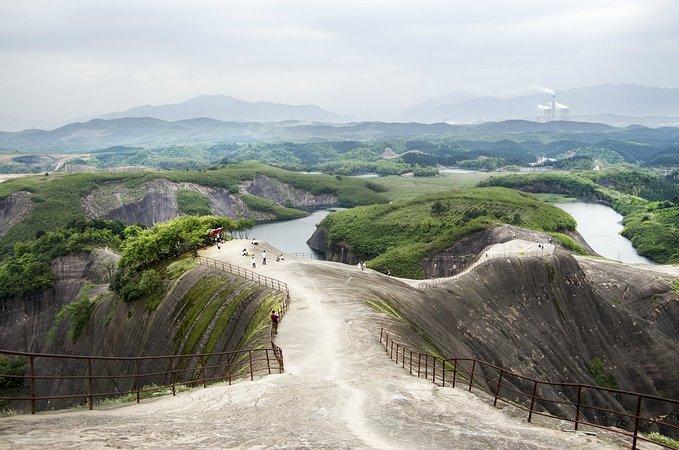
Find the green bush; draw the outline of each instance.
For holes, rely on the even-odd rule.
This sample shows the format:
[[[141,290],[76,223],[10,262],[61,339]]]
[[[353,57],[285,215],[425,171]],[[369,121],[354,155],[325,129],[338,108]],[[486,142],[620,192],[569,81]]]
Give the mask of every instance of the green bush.
[[[60,309],[56,316],[56,320],[57,326],[65,320],[68,324],[68,331],[67,336],[72,342],[76,341],[81,334],[87,324],[96,305],[88,296],[85,296],[80,299],[66,305]]]
[[[605,388],[614,389],[618,388],[617,382],[614,376],[605,372],[604,365],[602,359],[598,357],[593,357],[587,365],[587,369],[590,374],[593,378],[597,385]]]
[[[14,357],[10,358],[0,355],[0,392],[13,391],[19,389],[23,384],[23,379],[19,378],[10,377],[10,375],[21,376],[25,374],[27,362],[26,362],[25,358],[19,357]]]

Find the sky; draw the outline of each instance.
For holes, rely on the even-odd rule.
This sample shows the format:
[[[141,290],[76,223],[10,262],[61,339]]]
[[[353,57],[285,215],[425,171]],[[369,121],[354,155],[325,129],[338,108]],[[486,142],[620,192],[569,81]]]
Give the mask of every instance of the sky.
[[[0,114],[28,117],[36,121],[57,122],[130,108],[137,105],[174,103],[196,95],[220,93],[251,101],[265,100],[293,104],[315,104],[335,112],[366,117],[379,116],[448,91],[466,91],[478,94],[514,96],[537,85],[560,89],[610,82],[679,87],[679,0],[606,0],[530,1],[524,0],[398,1],[332,1],[170,1],[82,1],[0,0]]]

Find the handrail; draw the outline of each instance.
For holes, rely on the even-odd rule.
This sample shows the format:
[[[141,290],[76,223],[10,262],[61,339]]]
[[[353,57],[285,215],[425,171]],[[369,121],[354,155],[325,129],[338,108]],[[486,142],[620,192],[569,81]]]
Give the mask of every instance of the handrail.
[[[221,270],[250,280],[284,293],[289,297],[289,291],[288,286],[285,282],[263,275],[257,273],[251,270],[240,267],[226,262],[203,256],[198,256],[199,262],[209,267],[213,267]]]
[[[126,357],[86,355],[72,355],[24,352],[5,350],[0,350],[0,354],[15,357],[24,357],[28,359],[28,374],[17,375],[7,374],[0,378],[22,380],[23,388],[28,390],[30,395],[10,395],[0,396],[0,400],[30,402],[30,410],[33,415],[38,408],[38,401],[65,400],[85,400],[92,411],[95,398],[136,394],[136,403],[140,402],[141,392],[152,392],[171,387],[172,395],[176,395],[176,386],[202,384],[205,388],[208,382],[228,381],[229,386],[235,378],[245,377],[254,380],[254,374],[284,372],[283,355],[282,349],[271,340],[271,348],[246,349],[222,352]],[[36,360],[79,360],[86,363],[83,367],[75,368],[76,375],[44,375],[36,373]],[[38,394],[38,380],[81,380],[88,388],[76,393],[43,395]],[[141,368],[143,362],[167,359],[171,360],[164,370],[152,369],[142,373]],[[110,391],[111,384],[118,389],[118,380],[133,380],[133,388]],[[133,362],[127,367],[135,370],[122,372],[124,368],[106,366],[107,362]],[[96,391],[94,381],[110,381],[106,391]],[[100,374],[96,372],[93,362],[99,363]],[[217,364],[208,364],[213,357],[217,358]],[[191,358],[196,358],[195,365],[190,366]],[[151,388],[142,386],[142,379],[147,383]],[[209,370],[215,375],[205,374]]]
[[[294,252],[292,253],[288,253],[288,255],[309,259],[316,260],[320,260],[322,259],[318,256],[312,253],[306,252]]]
[[[641,408],[643,400],[663,403],[674,414],[679,413],[679,400],[618,389],[614,389],[580,383],[547,381],[518,374],[510,370],[474,357],[466,357],[444,358],[414,351],[401,342],[396,341],[381,327],[380,334],[380,341],[391,359],[408,369],[411,375],[428,379],[434,383],[445,387],[447,383],[453,387],[462,382],[469,391],[475,386],[494,397],[494,407],[499,400],[513,405],[528,412],[527,421],[531,421],[533,414],[573,422],[576,431],[580,424],[603,429],[632,438],[632,449],[636,449],[638,441],[650,442],[666,448],[671,448],[659,442],[654,441],[640,434],[640,429],[645,426],[661,427],[679,435],[679,424],[665,422],[658,419],[641,415]],[[617,411],[583,402],[583,395],[585,391],[627,396],[635,407],[633,412],[627,411]],[[592,410],[632,419],[633,424],[611,426],[582,419],[582,410]],[[577,394],[576,402],[551,399],[539,395],[540,386],[572,388]],[[564,405],[575,409],[573,416],[536,410],[536,401],[547,404]],[[520,387],[510,386],[502,382],[508,378],[526,382],[531,393],[523,392]],[[512,399],[503,394],[503,390],[525,397],[522,403],[516,395]],[[482,370],[489,369],[496,373],[496,377],[488,378]],[[471,366],[467,371],[461,366],[461,362]],[[479,377],[485,379],[485,384],[478,382]],[[631,427],[632,431],[623,429],[624,426]],[[566,396],[565,392],[561,391],[562,395]]]

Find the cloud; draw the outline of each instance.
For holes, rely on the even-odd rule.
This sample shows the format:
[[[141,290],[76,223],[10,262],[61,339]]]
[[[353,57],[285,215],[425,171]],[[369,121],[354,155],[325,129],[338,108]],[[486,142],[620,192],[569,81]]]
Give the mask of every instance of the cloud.
[[[283,1],[114,1],[56,0],[0,3],[0,57],[4,63],[0,81],[1,111],[57,119],[128,108],[139,104],[172,102],[203,93],[222,93],[250,100],[268,100],[292,103],[315,103],[330,109],[372,115],[403,107],[443,92],[463,90],[498,94],[550,92],[545,86],[556,89],[607,82],[622,82],[674,86],[679,68],[679,32],[674,22],[679,15],[679,3],[668,0],[627,1],[623,0],[517,1],[371,1],[320,2],[311,0]]]

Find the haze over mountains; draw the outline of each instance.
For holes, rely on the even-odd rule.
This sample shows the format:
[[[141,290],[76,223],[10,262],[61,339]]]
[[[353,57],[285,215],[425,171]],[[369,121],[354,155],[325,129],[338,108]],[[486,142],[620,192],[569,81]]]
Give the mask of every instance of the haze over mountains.
[[[130,109],[49,125],[41,120],[0,113],[0,131],[16,131],[32,128],[48,129],[78,122],[87,122],[93,119],[152,118],[171,122],[200,118],[207,118],[225,122],[263,123],[293,121],[300,122],[315,122],[333,124],[355,122],[367,119],[335,113],[315,105],[292,105],[262,101],[258,102],[249,102],[225,95],[200,95],[175,104],[137,106]],[[570,106],[571,120],[586,122],[597,122],[618,126],[635,124],[649,126],[679,126],[679,88],[672,89],[625,84],[621,85],[603,84],[602,85],[557,91],[556,96],[557,102]],[[398,122],[438,123],[443,122],[469,124],[516,119],[535,120],[539,117],[538,105],[547,103],[553,99],[548,89],[542,88],[544,92],[510,97],[477,96],[468,92],[453,91],[422,101],[403,110],[377,119]]]

